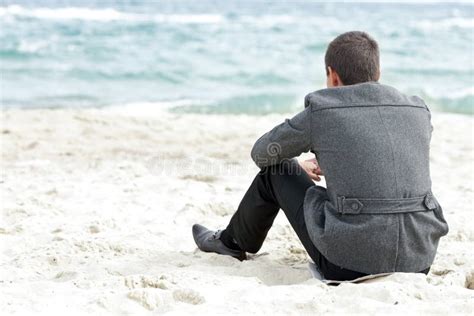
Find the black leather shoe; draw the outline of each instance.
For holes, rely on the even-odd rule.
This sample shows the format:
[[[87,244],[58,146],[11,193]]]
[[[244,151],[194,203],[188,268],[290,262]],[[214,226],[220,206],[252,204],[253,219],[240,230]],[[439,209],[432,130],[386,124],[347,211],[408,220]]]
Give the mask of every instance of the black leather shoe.
[[[193,237],[199,249],[205,252],[212,252],[224,255],[228,255],[233,257],[241,261],[246,260],[246,252],[241,250],[235,250],[227,247],[220,239],[221,234],[223,230],[212,231],[201,225],[195,224],[192,228]]]

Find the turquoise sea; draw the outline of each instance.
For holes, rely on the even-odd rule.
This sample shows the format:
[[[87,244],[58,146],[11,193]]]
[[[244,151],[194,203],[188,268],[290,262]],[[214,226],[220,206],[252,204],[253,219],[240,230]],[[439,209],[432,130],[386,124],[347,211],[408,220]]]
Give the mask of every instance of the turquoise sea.
[[[382,77],[380,82],[392,85],[407,93],[420,95],[434,109],[473,115],[474,91],[473,85],[474,65],[474,5],[467,3],[327,3],[304,1],[183,1],[179,0],[159,1],[40,1],[0,1],[0,91],[2,108],[21,107],[101,107],[119,105],[137,106],[140,111],[147,107],[165,107],[175,111],[226,113],[253,113],[286,112],[302,108],[305,94],[325,86],[324,55],[328,42],[340,33],[351,30],[364,30],[374,36],[381,46]]]

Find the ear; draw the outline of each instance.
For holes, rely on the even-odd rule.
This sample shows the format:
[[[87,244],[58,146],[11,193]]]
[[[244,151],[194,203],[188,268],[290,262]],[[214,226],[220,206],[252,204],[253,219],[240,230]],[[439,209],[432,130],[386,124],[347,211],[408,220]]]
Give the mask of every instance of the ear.
[[[339,76],[336,71],[334,71],[329,65],[328,68],[328,86],[329,84],[333,87],[343,86],[344,85],[341,80]]]
[[[380,68],[377,73],[377,76],[375,81],[379,81],[380,79]]]

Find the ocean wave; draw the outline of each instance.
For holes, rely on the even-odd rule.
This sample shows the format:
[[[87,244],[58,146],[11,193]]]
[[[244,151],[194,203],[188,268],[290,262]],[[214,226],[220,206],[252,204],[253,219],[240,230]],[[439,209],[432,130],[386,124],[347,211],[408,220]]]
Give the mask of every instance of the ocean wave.
[[[458,113],[472,115],[474,114],[474,96],[467,96],[460,98],[442,98],[430,100],[431,107],[435,109],[440,111]]]
[[[431,99],[448,100],[460,100],[465,98],[474,97],[474,87],[464,87],[466,88],[452,89],[440,89],[430,88],[432,89],[425,88],[418,92],[423,96]]]
[[[4,7],[0,7],[0,17],[4,18],[13,17],[23,17],[40,19],[61,20],[85,20],[105,22],[116,21],[154,22],[161,23],[177,23],[190,24],[195,23],[199,24],[208,23],[220,23],[225,18],[221,15],[217,14],[157,14],[153,15],[134,13],[126,13],[110,8],[98,9],[94,9],[83,7],[47,8],[27,8],[17,5],[11,5]]]
[[[188,113],[211,114],[236,114],[243,113],[253,115],[258,115],[276,113],[287,113],[303,109],[302,100],[295,94],[284,94],[264,93],[262,94],[256,94],[235,96],[211,102],[196,104],[192,104],[172,106],[169,110],[176,113]]]
[[[253,115],[257,115],[277,113],[295,113],[303,109],[302,99],[304,94],[298,93],[276,93],[244,94],[212,101],[200,102],[192,101],[185,103],[168,103],[167,110],[172,112],[183,113],[216,114],[234,114],[243,113]],[[474,88],[469,87],[446,93],[422,90],[407,94],[414,94],[423,98],[429,107],[438,111],[452,112],[473,115],[474,109]]]
[[[11,16],[16,16],[43,19],[72,19],[95,20],[100,21],[123,20],[131,19],[135,16],[128,14],[122,13],[114,9],[93,9],[76,7],[60,8],[53,9],[49,8],[33,8],[31,9],[22,7],[18,5],[12,5],[5,7],[0,7],[0,17]]]
[[[50,43],[47,41],[33,40],[27,41],[29,40],[20,40],[19,45],[18,43],[17,51],[21,53],[36,53],[49,46]]]
[[[107,106],[106,109],[109,111],[116,113],[124,114],[128,116],[150,117],[154,116],[158,116],[164,112],[162,111],[173,111],[173,109],[177,107],[196,106],[200,106],[203,102],[202,100],[182,99],[165,101],[145,102],[134,102],[118,104],[112,104]]]
[[[470,29],[474,28],[474,19],[470,18],[456,17],[440,19],[427,20],[423,20],[412,23],[414,27],[425,30],[433,30],[448,29],[455,28]]]
[[[474,87],[469,87],[467,88],[452,92],[449,96],[444,96],[445,98],[452,99],[459,99],[469,97],[474,97]]]
[[[0,99],[0,108],[58,108],[69,107],[92,108],[105,108],[109,110],[136,116],[148,116],[166,111],[174,113],[217,114],[234,114],[263,115],[279,113],[297,113],[303,109],[301,97],[296,94],[267,94],[232,97],[219,100],[203,99],[183,99],[155,101],[118,102],[108,103],[101,98],[85,94],[67,94],[41,97],[22,99]],[[446,96],[435,96],[420,92],[420,96],[425,100],[431,110],[458,113],[470,115],[474,115],[474,94],[470,93]]]
[[[473,115],[474,113],[474,87],[467,87],[462,89],[454,90],[444,90],[424,89],[420,91],[419,96],[423,98],[430,108],[440,111],[452,112]]]
[[[106,8],[96,9],[84,7],[40,8],[28,8],[17,5],[8,5],[10,6],[0,7],[0,18],[6,19],[11,18],[27,18],[49,20],[80,20],[102,22],[124,21],[127,22],[190,24],[216,24],[224,22],[236,22],[244,24],[250,24],[262,27],[272,27],[276,25],[285,25],[297,23],[301,21],[300,17],[284,14],[243,15],[238,16],[217,14],[148,14],[142,13],[122,12],[112,8]],[[337,20],[330,18],[321,18],[316,20],[322,24],[326,24]]]
[[[262,26],[268,26],[292,24],[298,22],[298,17],[294,16],[286,15],[265,15],[259,16],[257,19],[255,16],[251,15],[243,15],[239,17],[239,21],[243,23],[256,24]]]

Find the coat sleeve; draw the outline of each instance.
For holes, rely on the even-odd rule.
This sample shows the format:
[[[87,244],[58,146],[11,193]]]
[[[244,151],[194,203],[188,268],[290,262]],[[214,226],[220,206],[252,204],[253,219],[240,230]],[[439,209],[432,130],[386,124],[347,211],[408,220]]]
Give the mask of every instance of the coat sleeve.
[[[291,119],[287,119],[259,138],[254,145],[251,152],[251,156],[258,167],[263,168],[272,165],[281,163],[283,160],[293,158],[298,156],[302,153],[311,150],[311,105],[301,112],[296,115]]]

